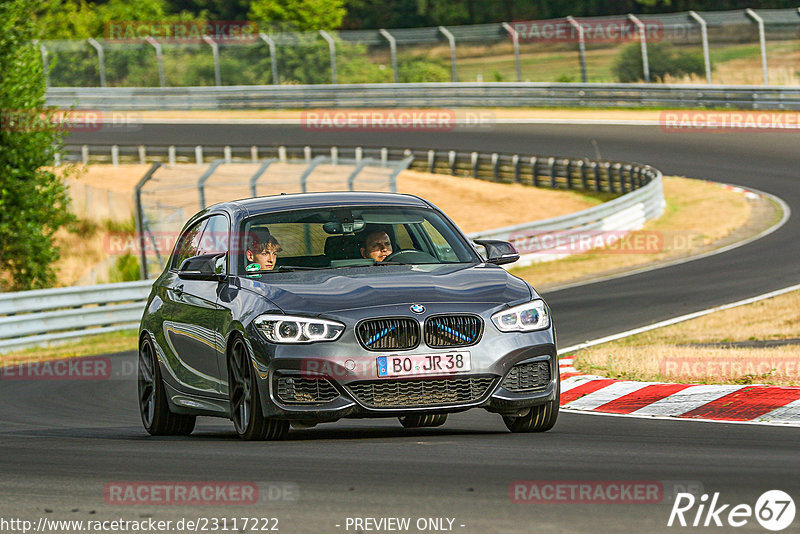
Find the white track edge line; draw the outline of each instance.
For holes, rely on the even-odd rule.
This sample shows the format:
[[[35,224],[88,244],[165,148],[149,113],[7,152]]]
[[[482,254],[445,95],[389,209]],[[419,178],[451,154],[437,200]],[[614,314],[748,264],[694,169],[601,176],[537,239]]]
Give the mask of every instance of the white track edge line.
[[[800,290],[800,284],[796,284],[788,287],[738,301],[731,303],[718,306],[676,317],[649,325],[607,336],[568,347],[557,350],[559,355],[568,353],[624,338],[641,333],[686,321],[707,315],[712,313],[745,305],[757,302],[797,290]]]

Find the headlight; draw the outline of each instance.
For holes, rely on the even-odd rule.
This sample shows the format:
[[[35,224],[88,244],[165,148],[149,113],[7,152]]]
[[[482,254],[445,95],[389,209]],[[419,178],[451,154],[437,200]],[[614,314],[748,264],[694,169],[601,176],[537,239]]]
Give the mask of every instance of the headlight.
[[[526,332],[544,329],[550,327],[550,316],[548,307],[543,301],[538,299],[533,301],[504,310],[493,314],[491,318],[496,327],[501,331],[506,332]]]
[[[308,343],[320,341],[334,341],[341,335],[345,328],[344,324],[329,320],[283,315],[268,315],[260,315],[254,322],[257,328],[273,343]]]

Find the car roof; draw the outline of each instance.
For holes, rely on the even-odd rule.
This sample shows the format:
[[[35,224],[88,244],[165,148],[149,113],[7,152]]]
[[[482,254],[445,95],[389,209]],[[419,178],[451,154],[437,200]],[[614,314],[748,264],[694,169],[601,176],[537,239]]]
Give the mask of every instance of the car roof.
[[[375,206],[420,207],[428,208],[432,206],[420,198],[412,195],[391,193],[371,192],[323,192],[319,193],[307,193],[285,194],[250,198],[228,202],[213,206],[217,208],[223,208],[225,204],[241,209],[246,216],[276,211],[282,211],[296,209],[337,207],[344,206]]]

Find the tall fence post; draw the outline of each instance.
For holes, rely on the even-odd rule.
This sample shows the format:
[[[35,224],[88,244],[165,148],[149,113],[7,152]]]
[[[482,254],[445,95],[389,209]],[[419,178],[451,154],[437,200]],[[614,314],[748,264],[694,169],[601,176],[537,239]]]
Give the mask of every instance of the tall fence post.
[[[199,199],[200,208],[201,210],[206,208],[205,190],[205,184],[207,181],[221,164],[226,161],[223,159],[218,159],[214,161],[198,180],[197,184]]]
[[[439,26],[439,30],[447,39],[449,43],[450,48],[451,62],[451,82],[458,82],[457,68],[456,59],[456,44],[454,35],[444,26]]]
[[[219,48],[217,43],[212,38],[207,35],[203,35],[202,37],[205,42],[210,45],[212,49],[215,77],[215,86],[221,86],[221,76],[219,58]]]
[[[336,52],[335,41],[325,30],[319,30],[320,35],[325,39],[329,47],[330,57],[331,75],[331,79],[333,84],[337,84],[336,56]]]
[[[509,34],[512,40],[512,42],[514,53],[516,71],[517,81],[522,82],[521,67],[519,47],[519,37],[518,33],[511,25],[506,22],[502,22],[502,26]]]
[[[632,14],[628,14],[629,20],[637,26],[639,32],[643,69],[643,74],[645,82],[650,82],[650,72],[648,56],[646,33],[646,26],[639,18]]]
[[[392,66],[393,72],[393,77],[394,83],[399,83],[399,77],[397,59],[396,40],[387,30],[383,29],[379,29],[379,34],[385,38],[389,42],[391,59]]]
[[[278,68],[276,46],[275,42],[267,34],[263,33],[259,33],[259,37],[269,46],[272,70],[273,85],[279,85]]]
[[[701,31],[701,35],[704,58],[704,62],[707,82],[710,86],[712,84],[711,71],[707,25],[706,21],[698,14],[692,10],[689,13],[690,17],[700,25]]]
[[[135,208],[134,213],[137,236],[139,241],[139,252],[140,274],[142,280],[146,280],[148,277],[146,254],[145,226],[144,215],[141,202],[141,191],[145,184],[150,180],[157,169],[161,166],[161,162],[154,162],[149,169],[135,187],[134,196],[134,202]]]
[[[147,36],[145,39],[155,50],[156,57],[157,61],[157,66],[159,77],[159,81],[160,87],[165,87],[165,74],[163,60],[163,53],[161,44],[157,40],[151,36]]]
[[[746,8],[746,14],[756,22],[758,26],[762,65],[764,85],[769,85],[767,58],[766,50],[765,29],[764,20],[751,8]]]
[[[572,16],[568,16],[567,20],[578,33],[579,45],[579,56],[582,82],[587,83],[586,57],[585,38],[583,26]]]
[[[102,45],[97,41],[93,38],[88,38],[87,42],[96,49],[98,60],[100,81],[101,87],[106,87],[106,77],[104,59],[104,53]]]

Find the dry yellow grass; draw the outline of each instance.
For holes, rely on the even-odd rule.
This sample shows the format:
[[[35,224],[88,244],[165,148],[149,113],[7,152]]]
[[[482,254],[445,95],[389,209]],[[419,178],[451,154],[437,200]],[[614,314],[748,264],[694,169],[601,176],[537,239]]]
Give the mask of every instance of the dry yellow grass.
[[[727,343],[758,340],[790,339],[800,336],[800,292],[797,291],[755,303],[714,313],[689,321],[643,333],[629,338],[579,351],[574,357],[576,367],[583,372],[613,377],[653,381],[679,381],[699,383],[761,383],[781,385],[800,385],[800,345],[765,348],[726,348],[722,346],[692,346],[692,344]]]
[[[642,252],[614,253],[602,249],[574,255],[559,260],[540,263],[513,269],[513,273],[527,280],[540,289],[607,273],[611,273],[694,253],[729,235],[747,223],[751,212],[751,205],[743,195],[721,187],[716,183],[677,177],[665,177],[664,182],[664,191],[667,202],[664,214],[657,220],[647,222],[642,230],[655,233],[663,238],[656,247],[637,247]]]
[[[79,341],[71,342],[67,344],[33,348],[4,354],[0,354],[0,365],[4,366],[25,363],[115,353],[137,349],[138,332],[134,330],[115,332],[91,336]]]

